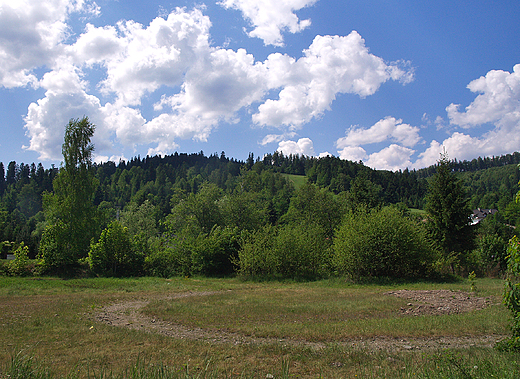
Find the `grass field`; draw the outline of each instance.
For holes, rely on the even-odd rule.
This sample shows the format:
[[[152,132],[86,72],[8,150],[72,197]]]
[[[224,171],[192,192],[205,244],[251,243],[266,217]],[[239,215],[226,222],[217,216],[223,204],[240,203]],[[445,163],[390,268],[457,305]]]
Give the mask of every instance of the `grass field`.
[[[423,217],[425,217],[426,213],[426,211],[419,209],[411,208],[410,210],[410,214],[413,215]]]
[[[284,176],[291,182],[292,182],[295,188],[298,189],[306,183],[308,179],[307,178],[307,177],[303,175],[285,174],[281,174]]]
[[[95,279],[11,278],[1,277],[0,282],[0,372],[0,377],[137,378],[207,378],[211,377],[240,378],[271,378],[288,377],[311,378],[409,378],[516,378],[520,377],[519,355],[499,352],[491,347],[464,346],[465,338],[504,335],[508,332],[509,314],[499,302],[503,284],[500,280],[484,279],[477,280],[478,296],[489,297],[495,302],[490,307],[461,314],[412,316],[404,316],[399,312],[408,302],[384,293],[401,289],[420,290],[447,289],[469,291],[470,285],[464,281],[453,283],[416,283],[389,285],[354,285],[338,279],[306,283],[282,282],[253,283],[232,279],[183,278]],[[174,337],[128,327],[117,327],[96,320],[96,316],[109,304],[126,304],[132,301],[142,301],[141,316],[168,325],[181,325],[187,330],[201,330],[202,338]],[[414,346],[414,339],[437,339],[441,337],[460,339],[462,343],[427,349],[395,349],[384,345],[374,348],[359,347],[351,341],[404,341]],[[225,335],[242,336],[244,343],[223,340],[215,342],[207,335]],[[130,311],[121,312],[122,319]]]

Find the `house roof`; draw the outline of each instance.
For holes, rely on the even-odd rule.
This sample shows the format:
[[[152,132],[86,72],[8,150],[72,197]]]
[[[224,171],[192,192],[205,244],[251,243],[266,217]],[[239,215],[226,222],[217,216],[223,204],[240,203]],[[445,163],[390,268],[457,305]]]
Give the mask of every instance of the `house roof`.
[[[496,209],[484,209],[478,208],[474,210],[473,209],[473,213],[471,217],[472,221],[471,224],[474,225],[478,224],[481,221],[489,215],[493,215],[499,211]]]

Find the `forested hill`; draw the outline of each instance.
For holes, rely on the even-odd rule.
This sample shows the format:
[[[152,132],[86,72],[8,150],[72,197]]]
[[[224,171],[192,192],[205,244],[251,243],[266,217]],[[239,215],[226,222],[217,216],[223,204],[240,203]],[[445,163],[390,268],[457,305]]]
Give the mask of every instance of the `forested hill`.
[[[370,169],[362,164],[333,157],[314,158],[295,155],[286,156],[277,152],[267,155],[260,159],[250,154],[245,162],[226,157],[224,153],[206,156],[202,152],[191,154],[177,153],[162,157],[134,158],[127,162],[94,164],[92,169],[97,180],[94,204],[111,217],[131,204],[142,205],[147,199],[154,207],[155,217],[158,223],[169,213],[178,200],[191,193],[197,193],[203,184],[207,182],[214,184],[224,193],[254,193],[256,202],[261,196],[263,205],[267,204],[270,222],[275,223],[286,212],[295,190],[284,174],[305,175],[309,181],[336,194],[348,191],[361,201],[377,201],[384,204],[403,203],[412,208],[422,208],[427,190],[427,178],[435,173],[435,166],[416,171],[407,170],[395,172]],[[43,212],[43,193],[53,191],[52,183],[59,170],[55,166],[45,170],[42,165],[18,163],[12,161],[6,167],[0,161],[0,241],[23,242],[29,246],[34,255],[46,221]],[[470,206],[474,207],[506,209],[518,189],[520,152],[496,158],[480,158],[467,162],[454,161],[453,166],[464,182],[471,200]]]

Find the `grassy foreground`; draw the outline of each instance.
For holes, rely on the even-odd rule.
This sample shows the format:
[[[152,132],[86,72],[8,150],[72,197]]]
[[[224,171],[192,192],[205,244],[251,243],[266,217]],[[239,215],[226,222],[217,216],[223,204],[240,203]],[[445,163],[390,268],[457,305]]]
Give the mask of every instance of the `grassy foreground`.
[[[402,289],[445,289],[469,291],[469,283],[418,283],[383,286],[350,284],[340,280],[331,280],[307,283],[253,283],[230,279],[181,278],[168,280],[155,278],[123,279],[86,279],[64,280],[49,278],[1,278],[0,283],[0,363],[0,378],[53,378],[58,377],[81,378],[270,378],[289,377],[312,378],[417,378],[520,378],[520,355],[475,347],[421,351],[362,350],[339,342],[352,338],[383,336],[407,339],[442,336],[470,336],[508,334],[509,314],[500,303],[503,281],[487,279],[477,280],[478,296],[493,297],[495,305],[486,309],[458,315],[402,317],[397,310],[406,305],[406,300],[385,296],[386,291]],[[95,321],[94,315],[105,305],[137,299],[152,299],[142,312],[170,322],[194,328],[237,333],[248,336],[270,338],[275,342],[260,344],[212,343],[206,340],[176,338],[108,325]],[[278,339],[292,339],[319,342],[322,347],[317,349],[307,344],[279,344]],[[208,295],[165,299],[170,295],[200,292]]]

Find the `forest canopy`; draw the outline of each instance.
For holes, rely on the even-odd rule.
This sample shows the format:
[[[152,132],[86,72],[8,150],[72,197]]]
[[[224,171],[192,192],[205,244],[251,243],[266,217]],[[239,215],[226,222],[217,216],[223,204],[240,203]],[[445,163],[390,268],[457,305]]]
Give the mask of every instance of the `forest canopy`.
[[[67,127],[63,149],[65,165],[45,169],[42,164],[9,162],[6,170],[0,161],[0,238],[3,255],[22,246],[29,259],[45,259],[49,251],[60,246],[76,268],[89,267],[99,275],[235,275],[316,278],[346,271],[342,268],[353,256],[345,258],[346,245],[341,246],[343,258],[338,257],[340,244],[356,238],[348,228],[362,220],[380,236],[384,234],[392,238],[379,222],[383,219],[391,220],[402,228],[412,228],[417,241],[389,241],[411,245],[421,263],[420,275],[427,275],[442,249],[435,245],[435,237],[422,227],[425,219],[420,210],[426,209],[432,182],[440,170],[447,171],[458,183],[462,202],[468,209],[495,208],[499,213],[477,227],[466,248],[459,248],[451,267],[458,267],[459,272],[476,268],[482,271],[503,267],[503,251],[512,232],[510,227],[520,224],[520,207],[514,200],[518,188],[520,153],[461,162],[442,160],[437,165],[421,170],[391,172],[374,170],[361,164],[330,156],[321,158],[293,155],[286,156],[278,152],[255,158],[251,153],[245,162],[227,157],[224,152],[207,156],[202,152],[192,154],[176,153],[167,156],[135,157],[128,161],[93,163],[91,158],[94,127],[86,118],[71,121]],[[40,271],[59,269],[60,263],[40,266]],[[103,257],[107,250],[120,251],[119,257]],[[130,260],[140,267],[127,268]],[[451,251],[444,251],[441,256],[450,256]],[[365,275],[377,275],[368,270]]]

